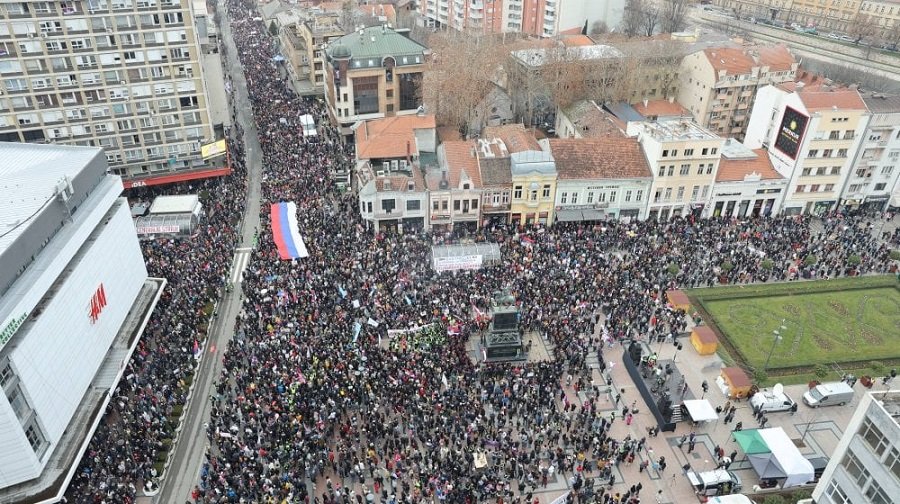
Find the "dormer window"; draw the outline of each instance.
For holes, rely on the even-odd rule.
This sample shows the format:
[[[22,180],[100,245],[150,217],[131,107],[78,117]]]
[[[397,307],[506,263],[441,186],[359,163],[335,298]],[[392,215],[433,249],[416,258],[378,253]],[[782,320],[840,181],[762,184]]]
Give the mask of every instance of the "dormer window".
[[[464,183],[462,187],[464,191],[465,190],[469,190],[470,188],[470,184],[468,183]]]

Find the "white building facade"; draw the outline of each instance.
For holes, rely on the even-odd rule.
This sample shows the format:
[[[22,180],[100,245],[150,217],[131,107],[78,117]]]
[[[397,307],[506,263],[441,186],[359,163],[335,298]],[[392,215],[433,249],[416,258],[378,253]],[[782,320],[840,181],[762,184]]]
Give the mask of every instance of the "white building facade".
[[[3,194],[0,211],[4,221],[35,212],[28,225],[0,241],[0,258],[7,267],[0,275],[0,378],[4,394],[0,394],[0,489],[37,479],[48,466],[65,466],[56,457],[75,456],[68,448],[78,424],[92,425],[79,415],[90,414],[114,389],[121,374],[110,383],[103,383],[101,369],[123,369],[135,346],[117,351],[113,345],[148,277],[126,199],[118,197],[122,190],[121,178],[106,174],[107,166],[101,149],[13,144],[0,144],[0,155],[10,163],[0,170],[6,188],[17,187],[16,194]],[[32,208],[17,198],[37,201],[38,206],[49,199],[44,207]],[[3,205],[15,199],[18,211]],[[59,215],[68,217],[60,226]],[[78,461],[69,461],[73,471]]]
[[[732,139],[728,139],[724,146],[715,183],[709,203],[711,217],[751,217],[777,215],[780,211],[788,180],[773,168],[767,152],[762,149],[752,150]]]
[[[859,404],[851,419],[812,495],[814,502],[821,504],[888,504],[895,503],[900,492],[900,406],[900,390],[864,392]]]
[[[850,209],[862,209],[874,211],[884,210],[888,204],[892,193],[897,186],[900,173],[900,96],[887,96],[879,94],[863,96],[863,100],[872,115],[862,139],[862,144],[858,151],[853,168],[849,174],[841,195],[841,204]]]

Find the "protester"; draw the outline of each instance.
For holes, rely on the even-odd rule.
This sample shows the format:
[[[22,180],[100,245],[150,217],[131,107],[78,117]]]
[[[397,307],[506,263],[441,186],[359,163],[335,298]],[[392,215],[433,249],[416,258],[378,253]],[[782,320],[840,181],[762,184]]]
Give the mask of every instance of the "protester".
[[[303,259],[281,260],[273,243],[268,203],[261,206],[259,240],[241,284],[243,303],[212,400],[207,462],[191,500],[204,503],[242,502],[411,503],[533,502],[535,492],[557,480],[569,482],[576,502],[640,502],[642,485],[616,479],[615,467],[639,460],[639,473],[665,471],[665,457],[653,458],[644,439],[610,434],[616,411],[600,411],[595,390],[584,399],[570,400],[578,390],[592,391],[588,355],[596,355],[605,369],[604,348],[626,340],[664,341],[686,330],[686,314],[665,303],[665,292],[672,288],[836,277],[851,273],[848,256],[862,256],[853,274],[887,271],[889,245],[874,235],[870,218],[839,216],[817,221],[806,216],[739,219],[676,219],[666,222],[606,222],[599,225],[569,223],[548,229],[496,224],[465,235],[465,239],[498,243],[503,263],[475,271],[437,274],[429,265],[431,244],[459,242],[459,234],[374,234],[360,218],[355,194],[334,192],[333,171],[352,167],[352,145],[340,141],[321,100],[301,99],[280,76],[267,30],[250,1],[227,0],[232,35],[243,67],[263,155],[262,202],[295,201],[300,231],[311,255]],[[155,476],[152,467],[174,427],[167,418],[184,399],[179,385],[196,367],[192,347],[208,320],[208,309],[223,292],[244,205],[247,172],[241,142],[230,141],[233,176],[163,189],[170,193],[201,193],[208,216],[192,239],[144,242],[150,275],[167,277],[170,283],[68,493],[70,502],[133,502],[135,492]],[[477,314],[487,312],[493,293],[508,288],[520,306],[522,331],[539,333],[552,347],[551,361],[481,366],[467,353],[466,341],[486,325]],[[313,141],[303,136],[299,116],[309,113],[317,119],[319,136]],[[624,424],[630,425],[639,411],[620,397]],[[394,340],[387,330],[425,327]],[[131,198],[149,199],[160,191],[131,191]],[[229,133],[232,140],[243,138],[240,124]]]

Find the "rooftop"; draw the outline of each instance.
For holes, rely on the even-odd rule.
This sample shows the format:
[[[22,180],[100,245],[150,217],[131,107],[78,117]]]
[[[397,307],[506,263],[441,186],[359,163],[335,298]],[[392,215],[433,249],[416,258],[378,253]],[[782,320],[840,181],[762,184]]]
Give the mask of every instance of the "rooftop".
[[[4,161],[0,166],[0,255],[28,229],[28,221],[39,214],[42,209],[56,196],[58,183],[67,176],[71,180],[79,173],[96,157],[104,155],[101,148],[65,146],[50,144],[32,144],[0,142],[0,156]]]
[[[396,66],[403,66],[424,64],[427,48],[421,45],[393,29],[381,26],[372,26],[345,35],[329,42],[326,52],[329,58],[338,57],[345,57],[341,53],[346,50],[350,54],[350,69],[379,67],[383,66],[383,58],[392,57]],[[341,49],[335,54],[337,48]]]
[[[896,424],[900,425],[900,390],[882,390],[880,391],[868,392],[871,394],[873,401],[879,404],[892,418]]]
[[[369,15],[378,18],[383,21],[396,22],[396,11],[394,5],[390,4],[367,4],[365,5],[360,5],[358,9]]]
[[[690,114],[680,103],[664,99],[649,100],[633,105],[634,110],[639,114],[645,118],[658,117],[669,117],[690,116]]]
[[[526,130],[523,124],[511,124],[507,125],[485,127],[482,136],[488,139],[501,139],[510,154],[526,151],[541,151],[541,147],[533,134]]]
[[[415,136],[415,129],[432,129],[436,127],[434,115],[405,115],[365,121],[356,129],[356,145],[357,159],[372,159],[401,158],[410,155],[418,155],[418,148]]]
[[[652,177],[648,162],[636,138],[617,138],[550,139],[548,142],[555,160],[559,179],[610,179]]]
[[[866,104],[860,96],[859,92],[855,89],[846,88],[838,89],[831,89],[822,87],[821,90],[808,90],[803,88],[796,91],[808,111],[812,112],[831,109],[836,110],[867,110]]]
[[[576,45],[565,47],[564,51],[559,48],[548,48],[542,47],[518,50],[512,52],[512,56],[526,65],[532,67],[538,67],[542,66],[546,63],[559,59],[566,61],[573,61],[596,60],[625,57],[623,53],[614,47],[606,45],[594,44],[596,45]]]
[[[761,46],[749,48],[718,47],[705,49],[704,53],[716,72],[725,71],[730,75],[750,74],[755,67],[769,67],[769,71],[789,71],[796,61],[794,57],[786,47],[781,45]]]
[[[596,137],[625,136],[617,123],[614,116],[600,107],[594,101],[582,100],[565,109],[564,113],[573,124],[579,131],[582,137]]]
[[[450,187],[454,188],[459,187],[461,180],[470,179],[474,188],[481,188],[481,177],[478,167],[478,160],[476,156],[476,141],[449,141],[444,143],[438,148],[443,150],[446,165],[440,166],[447,169]]]
[[[887,95],[879,93],[869,93],[871,94],[862,95],[861,98],[870,112],[877,114],[895,113],[900,112],[900,95]]]
[[[722,155],[716,177],[716,182],[726,182],[745,181],[747,177],[754,178],[758,176],[760,180],[778,180],[783,178],[772,165],[768,152],[764,149],[750,149],[733,139],[727,139],[721,150]]]
[[[666,141],[695,140],[712,140],[720,137],[705,129],[689,119],[666,119],[644,125],[644,131],[659,140]]]

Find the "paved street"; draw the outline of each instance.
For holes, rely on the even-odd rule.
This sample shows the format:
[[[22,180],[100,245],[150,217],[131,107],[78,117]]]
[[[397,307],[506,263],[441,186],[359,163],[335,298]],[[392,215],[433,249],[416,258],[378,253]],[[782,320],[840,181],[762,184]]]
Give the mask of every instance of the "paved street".
[[[204,350],[204,355],[194,379],[195,383],[191,401],[185,408],[184,424],[175,447],[175,455],[155,502],[162,503],[182,502],[188,498],[197,481],[204,460],[207,444],[205,429],[210,413],[209,397],[222,368],[222,356],[233,333],[234,321],[241,309],[242,292],[240,283],[235,283],[234,289],[224,295],[218,307],[218,312]],[[234,257],[241,269],[247,265],[246,258],[249,248],[254,245],[254,235],[259,226],[260,197],[261,151],[247,91],[246,83],[222,4],[217,7],[223,18],[221,29],[222,37],[227,49],[226,59],[227,71],[233,82],[233,101],[237,114],[237,121],[244,129],[244,140],[246,148],[246,163],[250,177],[246,204],[241,227],[241,244]],[[234,279],[240,280],[239,273]]]

